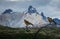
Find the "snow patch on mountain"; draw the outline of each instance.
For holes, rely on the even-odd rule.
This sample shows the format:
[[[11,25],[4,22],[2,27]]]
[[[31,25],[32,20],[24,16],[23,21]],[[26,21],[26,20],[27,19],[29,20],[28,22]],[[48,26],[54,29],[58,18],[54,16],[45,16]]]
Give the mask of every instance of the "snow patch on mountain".
[[[34,27],[39,27],[49,24],[49,22],[46,22],[40,14],[38,14],[34,13],[30,15],[28,12],[26,15],[25,13],[20,21],[20,22],[15,26],[26,27],[25,22],[24,24],[24,19],[28,21],[33,24],[34,24]]]
[[[7,14],[9,13],[3,14],[1,14],[0,17],[0,24],[6,26],[13,26],[18,22],[19,22],[23,15],[24,14],[20,13],[13,12],[13,14]]]
[[[14,12],[10,9],[5,10],[5,12],[4,13],[0,15],[0,24],[5,26],[14,27],[14,28],[19,27],[26,27],[25,22],[24,24],[24,19],[28,21],[34,25],[34,27],[42,27],[48,24],[49,24],[49,23],[46,16],[45,17],[43,13],[39,14],[36,9],[37,8],[35,8],[31,6],[29,6],[28,11],[25,13],[26,12],[20,13],[21,12],[17,13],[19,12]]]

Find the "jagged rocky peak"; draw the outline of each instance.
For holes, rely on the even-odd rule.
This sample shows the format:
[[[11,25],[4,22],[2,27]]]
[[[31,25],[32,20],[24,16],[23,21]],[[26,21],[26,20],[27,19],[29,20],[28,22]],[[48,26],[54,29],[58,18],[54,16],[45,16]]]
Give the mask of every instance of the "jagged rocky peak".
[[[46,19],[46,17],[42,11],[41,13],[41,17],[42,15],[43,19]]]
[[[41,11],[41,16],[45,17],[44,16],[44,13],[42,12]]]
[[[56,22],[56,24],[60,25],[60,19],[56,18],[52,19]]]
[[[9,15],[12,11],[12,9],[7,9],[1,14],[4,14],[9,13]]]
[[[37,11],[35,7],[34,9],[34,7],[30,5],[28,8],[28,13],[30,14],[38,12]]]

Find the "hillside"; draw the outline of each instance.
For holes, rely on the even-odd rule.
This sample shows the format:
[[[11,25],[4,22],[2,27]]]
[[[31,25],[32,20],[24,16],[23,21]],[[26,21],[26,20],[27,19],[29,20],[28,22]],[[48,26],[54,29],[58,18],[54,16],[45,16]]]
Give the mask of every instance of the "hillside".
[[[15,28],[5,27],[0,25],[0,39],[33,39],[33,38],[35,34],[38,29],[39,28],[33,28],[29,29],[32,31],[27,32],[25,28]],[[42,28],[39,33],[38,33],[36,38],[39,39],[59,39],[60,37],[60,28],[55,28],[49,27],[51,28],[47,27],[46,28]]]

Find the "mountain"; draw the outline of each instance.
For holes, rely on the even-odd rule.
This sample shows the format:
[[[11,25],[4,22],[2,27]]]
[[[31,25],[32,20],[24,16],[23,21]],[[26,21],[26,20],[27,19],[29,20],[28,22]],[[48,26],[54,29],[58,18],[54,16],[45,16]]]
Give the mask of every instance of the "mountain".
[[[4,12],[4,14],[1,14],[0,17],[0,25],[2,25],[12,27],[16,28],[17,27],[26,27],[26,23],[25,25],[24,20],[26,20],[33,24],[35,28],[36,27],[41,27],[46,25],[50,23],[48,21],[46,17],[46,15],[45,17],[43,13],[39,14],[35,8],[31,6],[27,9],[29,10],[25,13],[24,11],[24,13],[18,12],[14,12],[10,10],[9,9]],[[30,26],[32,27],[33,26],[29,25]],[[33,8],[33,9],[32,10],[32,8]]]
[[[56,22],[56,24],[60,25],[60,19],[56,18],[52,19]]]
[[[34,13],[38,13],[36,9],[35,7],[34,9],[34,7],[30,5],[28,8],[28,12],[26,12],[30,14]]]
[[[19,24],[21,28],[22,26],[25,27],[26,26],[24,22],[24,20],[26,20],[35,25],[33,26],[35,27],[39,27],[44,26],[48,24],[49,24],[48,20],[46,16],[44,16],[44,13],[42,16],[42,12],[40,15],[37,11],[38,10],[34,9],[33,10],[31,9],[33,8],[35,7],[29,6],[32,7],[32,8],[31,7],[29,11],[29,7],[28,10],[26,13],[25,12],[21,20],[16,26],[18,25],[19,27]],[[32,27],[31,24],[30,26]],[[36,10],[35,12],[34,10],[35,10]]]
[[[42,15],[43,19],[46,19],[46,15],[45,17],[43,12],[41,12],[41,17]]]
[[[43,12],[41,12],[41,15],[44,21],[45,20],[47,22],[48,22],[48,18],[45,16]]]
[[[18,22],[19,22],[23,15],[23,13],[17,12],[13,12],[9,14],[8,13],[2,14],[0,16],[0,25],[8,26],[13,27],[14,27],[14,25]]]
[[[10,13],[14,10],[11,9],[6,9],[2,14]]]

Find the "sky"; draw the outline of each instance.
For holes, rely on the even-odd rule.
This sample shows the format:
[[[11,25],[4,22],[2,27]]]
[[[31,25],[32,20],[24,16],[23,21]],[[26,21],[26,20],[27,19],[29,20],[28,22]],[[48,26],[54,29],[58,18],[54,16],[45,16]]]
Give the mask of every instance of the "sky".
[[[39,13],[44,12],[45,16],[55,18],[60,18],[60,0],[0,0],[0,13],[4,12],[4,10],[9,9],[11,9],[16,12],[20,12],[27,11],[29,5],[31,5],[36,8]]]

